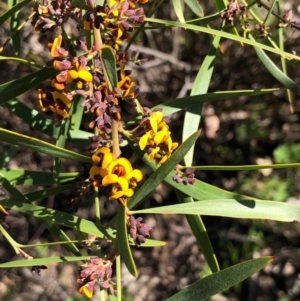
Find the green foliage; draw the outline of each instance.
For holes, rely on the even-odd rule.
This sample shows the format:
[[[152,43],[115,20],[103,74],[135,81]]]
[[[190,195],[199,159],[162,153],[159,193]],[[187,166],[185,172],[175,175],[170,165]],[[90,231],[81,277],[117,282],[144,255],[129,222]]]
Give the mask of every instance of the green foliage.
[[[129,294],[122,292],[121,259],[130,273],[137,278],[139,268],[135,261],[133,247],[159,247],[165,246],[166,242],[150,239],[150,228],[135,214],[185,215],[196,241],[206,260],[206,276],[166,300],[172,301],[189,300],[205,300],[240,283],[245,279],[271,263],[272,257],[253,258],[253,252],[261,249],[265,234],[257,222],[247,228],[245,242],[238,246],[228,239],[224,241],[222,271],[208,231],[201,216],[288,222],[300,221],[300,206],[283,202],[298,189],[293,188],[295,173],[289,171],[262,176],[250,174],[250,170],[299,168],[300,164],[300,144],[283,142],[274,151],[273,156],[276,164],[260,165],[234,165],[247,163],[243,151],[244,144],[254,145],[268,137],[269,131],[259,123],[259,111],[269,108],[262,100],[265,95],[286,90],[290,108],[293,113],[292,93],[300,95],[300,86],[287,75],[287,62],[299,66],[300,57],[284,49],[283,28],[293,27],[299,29],[288,17],[278,17],[272,10],[278,1],[274,0],[271,7],[261,3],[262,7],[267,10],[267,17],[259,16],[260,11],[245,2],[215,0],[214,13],[205,16],[204,4],[194,0],[172,1],[174,11],[179,21],[151,18],[163,1],[154,1],[145,16],[142,8],[134,8],[138,3],[119,1],[66,1],[50,2],[45,6],[36,1],[31,14],[21,23],[21,11],[30,1],[19,2],[8,0],[7,10],[0,18],[0,24],[10,27],[10,35],[0,49],[1,54],[12,40],[14,56],[2,55],[0,60],[12,64],[18,63],[28,67],[40,67],[38,71],[29,68],[28,74],[5,80],[0,86],[0,104],[36,132],[20,132],[14,123],[0,127],[0,140],[6,150],[1,155],[0,183],[3,190],[0,203],[0,232],[16,254],[25,259],[0,263],[0,268],[21,268],[34,266],[37,270],[44,265],[81,262],[78,275],[79,293],[91,298],[96,284],[100,285],[101,301],[107,300],[106,292],[117,295],[108,300],[132,300]],[[211,42],[190,88],[190,95],[165,101],[150,108],[143,107],[143,102],[139,89],[131,76],[128,61],[140,65],[142,61],[136,52],[121,53],[119,45],[128,40],[127,49],[137,38],[137,34],[146,27],[146,20],[148,28],[178,28],[183,40],[186,30],[198,35],[208,35]],[[230,162],[225,166],[193,166],[194,161],[198,162],[202,155],[198,150],[199,128],[204,105],[224,102],[230,98],[240,99],[253,96],[248,121],[236,123],[233,133],[240,145],[233,150],[230,143],[213,145],[211,153],[220,161]],[[224,40],[236,43],[240,53],[253,48],[259,61],[280,87],[265,87],[263,82],[259,89],[222,90],[215,87],[213,92],[209,92],[220,59],[224,54]],[[34,30],[43,34],[60,27],[62,33],[48,43],[53,66],[39,66],[22,56],[21,28],[30,21]],[[40,242],[33,245],[18,243],[6,228],[6,217],[12,211],[16,211],[38,221],[55,238],[55,242]],[[242,193],[228,191],[195,178],[195,171],[205,171],[240,171],[242,182],[239,188]],[[20,148],[45,156],[51,164],[51,171],[17,167],[11,163],[18,155]],[[151,193],[164,181],[171,185],[176,197],[171,204],[135,210],[137,206],[142,206]],[[174,135],[167,124],[167,115],[182,112],[184,116],[178,125],[182,134],[182,143],[173,142]],[[115,215],[109,222],[103,220],[100,203],[104,200],[115,203],[117,207]],[[82,41],[66,32],[65,23],[70,18],[77,21]],[[277,42],[263,25],[273,16],[279,23]],[[37,100],[39,110],[29,101],[22,102],[18,97],[38,87]],[[133,161],[128,152],[133,152],[151,171],[150,175],[131,165]],[[50,256],[47,251],[58,245],[64,247],[69,255]],[[68,194],[67,207],[59,202],[44,204],[43,198],[64,199]],[[65,160],[73,161],[78,171],[65,170]],[[34,247],[39,248],[34,258],[23,250]],[[86,208],[91,214],[74,213],[80,208]],[[136,115],[129,120],[122,115],[127,111]],[[281,68],[273,61],[280,58]],[[227,59],[226,68],[231,68],[231,61]],[[41,89],[46,80],[49,87]],[[70,297],[66,301],[83,299]],[[116,283],[111,279],[116,272]],[[60,4],[64,7],[54,13]],[[199,18],[191,19],[193,13]],[[89,153],[84,149],[89,144]],[[194,44],[188,41],[188,48]],[[184,159],[185,165],[179,165]],[[188,67],[195,70],[195,65]],[[92,197],[94,206],[89,201]]]

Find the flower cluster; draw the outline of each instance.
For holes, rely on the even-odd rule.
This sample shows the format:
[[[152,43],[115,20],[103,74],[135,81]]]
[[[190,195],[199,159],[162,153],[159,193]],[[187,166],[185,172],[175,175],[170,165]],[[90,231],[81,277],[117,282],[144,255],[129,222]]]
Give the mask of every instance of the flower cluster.
[[[176,175],[172,179],[178,183],[183,183],[184,185],[193,184],[195,183],[195,169],[193,168],[187,168],[183,173],[181,170],[180,165],[177,165],[176,168]]]
[[[111,128],[112,120],[120,121],[121,119],[120,107],[119,106],[121,102],[132,107],[136,106],[135,100],[140,96],[139,88],[135,85],[133,80],[129,75],[131,74],[131,70],[125,69],[125,65],[128,61],[139,62],[136,58],[136,54],[134,52],[131,56],[126,53],[120,53],[116,55],[117,69],[117,76],[118,78],[117,87],[113,87],[113,90],[110,90],[105,80],[103,69],[99,60],[94,60],[94,70],[93,74],[94,88],[92,92],[83,94],[86,95],[86,99],[82,103],[82,105],[86,114],[88,113],[92,116],[92,120],[89,125],[91,129],[97,128],[98,132],[98,138],[95,138],[99,144],[104,145],[111,142],[111,134],[112,130]]]
[[[106,260],[96,257],[90,259],[84,264],[80,266],[79,271],[79,277],[76,282],[80,285],[79,289],[79,293],[84,295],[89,298],[93,297],[93,293],[95,284],[98,284],[102,289],[106,289],[111,294],[116,294],[115,287],[115,283],[111,280],[112,274],[112,264],[113,264],[112,260]]]
[[[147,240],[145,239],[149,237],[150,237],[150,233],[151,229],[149,226],[144,223],[142,223],[143,218],[139,217],[136,219],[131,215],[128,220],[127,226],[128,226],[130,236],[132,237],[136,246],[138,247]]]
[[[102,6],[98,5],[92,8],[86,13],[83,25],[85,30],[91,30],[95,28],[103,30],[103,40],[104,44],[112,46],[114,49],[118,50],[121,43],[129,39],[129,32],[133,31],[133,25],[144,23],[143,22],[145,18],[144,12],[142,8],[136,8],[136,4],[139,3],[143,4],[149,1],[147,0],[128,1],[124,0],[114,0],[107,3]]]
[[[239,15],[240,15],[243,17],[245,16],[246,8],[243,4],[239,3],[238,4],[238,0],[231,0],[228,4],[226,9],[222,11],[221,16],[221,18],[226,20],[226,24],[229,25],[233,23],[235,17]]]
[[[51,54],[54,58],[53,62],[53,66],[59,73],[50,80],[53,91],[46,93],[40,88],[38,92],[38,99],[37,101],[43,112],[52,114],[56,114],[56,120],[69,117],[68,111],[71,106],[71,102],[75,93],[72,91],[75,83],[77,89],[83,89],[84,87],[88,87],[88,83],[92,82],[92,75],[89,71],[86,65],[87,61],[85,57],[83,56],[79,58],[68,57],[69,54],[67,50],[62,47],[62,37],[61,35],[55,38],[53,44],[49,44],[49,49]]]
[[[168,127],[167,122],[163,115],[159,110],[155,112],[147,112],[147,117],[143,118],[139,125],[135,130],[137,132],[136,135],[141,150],[145,150],[148,155],[148,158],[150,161],[154,159],[156,162],[156,164],[163,164],[170,156],[174,150],[178,147],[178,143],[172,141],[171,134]]]
[[[131,162],[121,155],[120,144],[124,136],[137,143],[141,149],[147,153],[149,160],[154,160],[158,164],[164,164],[179,145],[172,140],[167,120],[160,111],[151,112],[148,108],[142,107],[140,103],[143,95],[131,76],[132,71],[127,67],[129,62],[139,65],[145,60],[139,58],[138,50],[128,53],[119,51],[120,45],[129,38],[135,26],[145,21],[144,10],[137,6],[149,0],[104,0],[102,5],[96,5],[94,0],[77,0],[69,1],[63,0],[55,1],[45,0],[41,3],[36,4],[34,22],[35,29],[43,33],[60,26],[70,18],[76,21],[78,31],[85,30],[86,34],[93,33],[94,45],[88,48],[84,41],[77,39],[72,47],[67,48],[61,35],[55,38],[52,43],[48,45],[50,53],[53,59],[52,66],[58,73],[50,79],[50,91],[38,90],[38,103],[44,113],[55,115],[56,120],[70,117],[73,97],[79,95],[82,99],[81,105],[89,121],[89,128],[94,131],[94,136],[90,137],[91,144],[89,148],[93,164],[89,171],[89,186],[93,188],[109,189],[109,200],[114,200],[123,206],[127,206],[128,199],[134,195],[134,191],[138,184],[144,178],[141,170],[133,168]],[[89,260],[85,264],[80,266],[78,282],[80,292],[91,299],[96,282],[111,294],[115,294],[115,284],[111,281],[112,271],[112,261],[96,257]],[[128,238],[132,238],[138,248],[150,235],[151,228],[144,223],[140,217],[127,216]],[[126,131],[122,126],[122,110],[125,106],[133,110],[143,118],[140,122],[136,122],[135,129]],[[68,203],[68,210],[76,210],[80,204],[81,198],[88,195],[85,184]],[[89,251],[92,243],[98,238],[90,235],[86,242]],[[110,62],[106,62],[104,57],[107,52]],[[109,77],[107,69],[113,69]]]
[[[57,1],[49,0],[43,0],[42,3],[37,3],[33,9],[36,13],[33,18],[32,23],[34,27],[35,31],[43,33],[49,32],[54,30],[56,26],[62,26],[70,17],[74,19],[80,17],[80,9],[73,6],[71,0],[61,0]]]
[[[134,193],[134,189],[137,185],[137,182],[140,182],[142,180],[143,176],[142,172],[138,169],[133,169],[131,164],[129,160],[123,157],[120,157],[116,159],[113,158],[113,155],[108,147],[101,147],[92,157],[93,162],[94,164],[90,170],[90,178],[94,187],[102,187],[111,186],[110,200],[119,200],[122,204],[126,204],[127,198],[132,196]]]

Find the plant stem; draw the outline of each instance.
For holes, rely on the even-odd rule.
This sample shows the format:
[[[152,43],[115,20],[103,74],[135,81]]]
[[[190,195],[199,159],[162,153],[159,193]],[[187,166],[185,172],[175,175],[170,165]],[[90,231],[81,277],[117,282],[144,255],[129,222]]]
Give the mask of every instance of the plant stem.
[[[2,233],[2,234],[10,244],[13,248],[16,254],[20,254],[20,247],[21,245],[16,242],[8,233],[2,225],[0,223],[0,233]]]
[[[100,29],[94,28],[94,47],[95,49],[93,50],[101,51],[102,45],[103,45],[101,36]]]
[[[225,166],[220,166],[216,165],[210,166],[182,166],[181,165],[180,170],[184,170],[188,168],[193,168],[196,170],[213,170],[234,171],[240,171],[251,170],[272,169],[276,169],[291,168],[300,167],[300,163],[288,163],[286,164],[277,164],[257,165],[245,165]]]
[[[120,155],[119,140],[118,133],[119,127],[119,122],[113,119],[112,122],[112,131],[113,149],[113,157],[115,161]]]
[[[122,297],[122,292],[121,275],[121,260],[120,255],[117,255],[116,258],[116,271],[117,287],[117,301],[121,301]]]

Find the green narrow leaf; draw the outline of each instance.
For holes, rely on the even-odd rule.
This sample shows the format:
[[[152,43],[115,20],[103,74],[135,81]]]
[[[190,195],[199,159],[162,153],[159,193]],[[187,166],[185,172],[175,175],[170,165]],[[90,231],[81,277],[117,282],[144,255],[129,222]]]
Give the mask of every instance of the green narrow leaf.
[[[90,132],[79,130],[73,129],[75,130],[70,130],[70,141],[74,142],[75,143],[80,145],[84,145],[85,146],[90,144],[90,142],[88,138],[94,135],[92,132]]]
[[[196,179],[194,184],[186,186],[173,180],[173,178],[176,174],[175,171],[171,171],[164,180],[176,189],[186,194],[188,188],[188,195],[195,199],[200,201],[204,200],[221,199],[232,199],[243,200],[247,199],[252,200],[258,200],[255,198],[227,191],[206,183],[197,179]],[[143,153],[138,146],[130,144],[130,141],[129,143],[134,150],[137,155],[155,172],[158,168],[154,163],[149,161],[146,156],[143,156]],[[129,203],[129,207],[132,208],[130,205],[131,200]],[[139,192],[137,190],[136,194]],[[134,198],[135,194],[133,197]]]
[[[113,49],[109,46],[104,46],[101,51],[100,55],[102,64],[106,83],[108,84],[109,89],[111,89],[111,90],[115,87],[117,87],[118,80],[117,76],[116,63],[115,55]]]
[[[47,220],[43,220],[42,222],[48,230],[59,242],[64,242],[62,245],[63,247],[72,253],[77,256],[82,256],[81,252],[79,250],[76,245],[72,242],[68,235],[56,224],[51,221]],[[65,242],[69,242],[70,243],[65,243]]]
[[[218,262],[214,251],[209,237],[204,224],[201,217],[198,215],[186,215],[187,220],[201,250],[212,272],[217,272],[220,270]],[[180,203],[187,203],[194,202],[193,198],[189,197],[188,195],[181,192],[175,189],[176,194],[178,199]]]
[[[184,289],[178,293],[167,299],[164,301],[197,301],[206,300],[209,298],[242,281],[263,268],[270,263],[273,259],[273,257],[263,257],[251,260],[235,265],[216,273],[210,275],[196,282]]]
[[[133,214],[189,214],[193,215],[196,214],[212,216],[218,216],[234,218],[255,219],[265,219],[286,222],[300,221],[300,206],[279,202],[260,200],[246,200],[224,199],[217,199],[213,200],[206,200],[197,202],[152,208],[142,210],[132,211]]]
[[[279,45],[280,49],[284,51],[285,46],[284,45],[284,28],[280,27],[279,27],[278,31],[278,35]],[[290,109],[290,110],[293,115],[294,111],[293,98],[292,91],[288,89],[286,90],[288,101],[289,101]],[[288,76],[288,74],[286,62],[285,58],[281,57],[281,60],[282,70],[285,75]],[[275,1],[274,2],[275,4]],[[277,3],[278,5],[278,2]]]
[[[60,123],[54,121],[48,118],[43,114],[42,114],[36,110],[30,108],[23,103],[17,100],[17,99],[13,99],[5,103],[5,108],[6,106],[9,110],[28,124],[33,128],[43,132],[43,133],[48,135],[54,138],[57,138],[59,133],[60,127]]]
[[[61,256],[59,257],[50,257],[34,259],[21,260],[17,260],[0,264],[0,268],[9,268],[28,267],[46,265],[54,263],[64,263],[78,261],[83,261],[91,258],[91,256],[80,256],[76,257],[70,256]]]
[[[2,105],[8,101],[22,94],[32,88],[45,81],[55,75],[59,71],[57,71],[52,67],[48,67],[18,79],[14,80],[11,81],[4,84],[0,85],[0,105]]]
[[[0,16],[0,25],[2,24],[17,12],[27,4],[31,2],[33,0],[25,0],[20,2]]]
[[[5,191],[9,192],[12,197],[24,203],[30,204],[30,200],[25,196],[17,189],[10,184],[7,179],[5,179],[0,173],[0,179],[2,186],[7,190]],[[48,219],[44,220],[41,220],[41,222],[58,240],[63,242],[70,241],[70,239],[58,226]],[[78,249],[75,245],[74,243],[69,243],[64,245],[66,249],[73,253],[75,255],[80,256],[81,254]]]
[[[54,184],[53,173],[34,171],[20,170],[16,170],[0,169],[0,173],[13,185],[31,186],[32,185],[52,185]],[[72,181],[79,177],[79,172],[68,172],[66,173],[60,173],[59,178],[59,183],[63,183],[67,182]]]
[[[68,185],[61,185],[61,186],[44,189],[29,193],[25,194],[25,197],[31,202],[41,199],[46,198],[52,195],[56,195],[58,194],[75,188],[75,185],[71,184],[66,184]]]
[[[185,23],[185,20],[183,12],[183,8],[181,2],[181,0],[172,0],[173,5],[175,13],[178,19],[181,23]]]
[[[170,172],[183,158],[189,148],[193,145],[200,135],[199,130],[192,135],[182,144],[178,148],[167,161],[156,170],[144,183],[140,188],[129,201],[128,206],[131,209],[139,205],[143,199],[151,193],[165,178]],[[141,155],[141,151],[137,145],[134,150]],[[132,145],[132,144],[129,140],[128,142]]]
[[[47,142],[32,137],[17,133],[1,128],[0,129],[0,141],[15,145],[22,146],[32,149],[39,152],[44,153],[51,156],[63,159],[67,159],[82,162],[91,162],[91,159],[88,157],[56,146]]]
[[[127,216],[126,212],[127,208],[126,206],[119,205],[117,211],[117,238],[119,251],[122,259],[123,259],[126,266],[128,270],[133,276],[137,278],[138,274],[136,268],[132,255],[129,245],[126,220]]]
[[[274,78],[278,80],[283,86],[289,89],[295,93],[295,94],[300,95],[300,86],[297,84],[292,80],[277,67],[268,56],[261,48],[255,47],[254,48],[255,50],[257,55],[266,68]],[[249,37],[253,42],[255,40],[254,39],[250,34]]]
[[[97,237],[111,240],[115,240],[115,230],[98,225],[90,221],[83,219],[79,218],[76,216],[68,214],[52,209],[44,207],[31,204],[27,198],[14,187],[1,175],[0,183],[6,191],[10,193],[11,197],[0,201],[1,205],[7,209],[16,210],[33,216],[41,220],[41,221],[49,231],[54,231],[54,234],[58,235],[59,239],[63,241],[69,241],[69,239],[65,234],[56,224],[68,227],[77,231],[97,236]],[[66,244],[66,247],[76,254],[80,254],[76,246],[71,244]]]
[[[73,229],[80,232],[89,234],[94,235],[100,238],[103,238],[111,240],[115,240],[115,230],[108,228],[102,226],[85,219],[80,218],[76,216],[61,212],[57,210],[51,209],[44,207],[25,203],[20,201],[22,199],[14,197],[8,198],[10,199],[1,200],[1,205],[7,209],[15,210],[21,212],[28,214],[35,217],[39,219],[43,219],[53,223]]]
[[[155,240],[149,239],[147,238],[145,242],[143,244],[142,243],[140,247],[161,247],[166,245],[166,242],[162,241]],[[135,244],[132,239],[129,240],[130,244],[131,245],[135,245]]]
[[[175,26],[196,31],[205,33],[209,34],[213,36],[220,36],[227,39],[241,43],[254,46],[268,51],[274,53],[278,54],[281,56],[285,57],[287,59],[292,59],[298,62],[300,61],[300,57],[296,55],[286,52],[282,51],[282,50],[265,45],[252,40],[222,31],[215,29],[205,27],[201,26],[184,23],[182,23],[174,21],[164,20],[152,18],[145,18],[146,22],[162,24],[165,26]]]
[[[199,17],[203,17],[204,15],[203,10],[201,6],[198,1],[199,0],[184,0],[184,1],[189,8]]]
[[[281,90],[278,88],[272,89],[249,90],[227,91],[221,91],[203,94],[201,95],[189,96],[181,98],[173,99],[158,105],[152,108],[152,111],[159,109],[163,110],[164,115],[169,115],[177,112],[183,109],[189,112],[192,112],[190,108],[196,104],[200,107],[204,102],[214,101],[222,99],[235,98],[242,96],[250,96],[248,97],[266,94],[275,92]],[[259,100],[259,98],[256,99]]]
[[[0,61],[8,61],[15,62],[17,63],[26,65],[38,68],[43,68],[47,66],[43,65],[39,65],[33,61],[31,61],[17,57],[0,56]],[[0,52],[1,54],[1,50]]]
[[[12,39],[15,55],[18,56],[20,51],[21,45],[21,35],[19,30],[17,31],[18,28],[20,24],[19,15],[19,11],[17,12],[11,16],[10,25],[10,27],[12,32],[16,31],[17,32],[13,35]],[[10,9],[17,4],[17,0],[8,0],[8,8]]]
[[[69,131],[70,126],[71,122],[69,118],[64,118],[66,119],[62,120],[59,134],[58,138],[56,142],[56,146],[60,148],[65,148],[65,145]],[[57,183],[58,183],[61,166],[61,159],[56,157],[55,159],[54,157],[53,174],[54,178]]]
[[[83,97],[79,95],[77,95],[73,98],[72,103],[71,114],[71,130],[76,131],[80,129],[83,113],[84,109],[81,105],[82,101],[83,101]],[[88,139],[83,137],[82,137],[81,139]],[[91,136],[91,133],[88,134]],[[89,141],[88,142],[89,144]]]
[[[220,43],[221,36],[216,36],[213,40],[212,44],[199,70],[192,88],[191,92],[191,96],[204,94],[207,93],[213,72],[214,68],[214,63],[219,43]],[[196,103],[195,105],[191,106],[185,114],[183,128],[182,141],[184,141],[193,133],[198,130],[201,117],[202,104]],[[191,166],[192,164],[194,153],[194,145],[188,150],[188,151],[184,158],[186,166]]]

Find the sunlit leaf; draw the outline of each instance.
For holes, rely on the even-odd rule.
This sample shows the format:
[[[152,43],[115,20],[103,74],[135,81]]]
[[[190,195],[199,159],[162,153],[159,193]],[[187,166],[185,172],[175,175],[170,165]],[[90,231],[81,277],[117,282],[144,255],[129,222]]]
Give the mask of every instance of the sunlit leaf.
[[[203,14],[203,10],[199,2],[197,1],[199,0],[184,0],[184,1],[189,8],[199,17],[203,17],[204,13]]]
[[[145,21],[152,22],[150,23],[155,23],[179,27],[192,30],[209,34],[213,36],[220,36],[224,38],[242,43],[260,48],[279,55],[284,57],[287,59],[293,59],[296,61],[300,61],[300,57],[287,52],[282,51],[282,50],[265,45],[249,39],[232,34],[222,31],[210,28],[185,23],[175,22],[177,21],[164,20],[152,18],[145,18]]]
[[[0,128],[0,141],[15,145],[22,146],[26,147],[31,149],[51,156],[63,159],[67,159],[82,162],[91,162],[91,159],[88,157],[71,151],[63,148],[61,148],[47,142],[28,136],[18,133],[7,130],[3,128]]]
[[[101,53],[101,60],[103,68],[103,70],[106,82],[108,86],[112,91],[112,88],[117,87],[118,80],[117,77],[116,62],[115,55],[113,50],[110,46],[106,46],[102,48]]]
[[[212,272],[217,272],[220,270],[217,258],[212,246],[209,236],[207,232],[204,224],[201,217],[198,215],[186,215],[187,220],[201,250]],[[180,203],[187,203],[194,202],[194,199],[187,195],[177,190],[175,190],[178,199]]]
[[[183,12],[183,8],[181,2],[181,0],[172,0],[174,10],[176,15],[178,19],[181,23],[185,23],[184,13]]]
[[[214,63],[217,51],[220,42],[221,36],[216,36],[213,40],[212,44],[209,50],[202,63],[195,80],[191,92],[191,96],[204,94],[207,93],[211,80],[214,68]],[[182,137],[182,141],[185,141],[194,131],[198,130],[201,117],[202,103],[196,102],[194,103],[185,114],[184,119]],[[185,165],[190,166],[192,165],[194,153],[194,146],[193,144],[184,157]]]
[[[276,79],[285,87],[289,89],[298,95],[300,95],[300,86],[297,84],[292,80],[277,67],[263,50],[257,47],[254,47],[255,50],[257,55],[266,68],[272,76]],[[254,42],[254,40],[251,35],[250,37]]]
[[[246,200],[224,199],[216,199],[214,200],[205,200],[191,203],[179,204],[141,210],[133,211],[133,214],[174,214],[196,214],[212,216],[218,216],[234,218],[255,219],[265,219],[286,222],[300,221],[300,206],[286,203],[261,200]]]
[[[17,260],[0,264],[0,268],[4,268],[31,267],[36,266],[47,265],[55,263],[65,263],[79,261],[84,261],[91,258],[91,256],[80,256],[76,257],[72,256],[62,256],[58,257],[49,257],[34,259],[21,260]]]
[[[193,112],[189,109],[196,104],[200,107],[204,102],[215,101],[222,99],[226,99],[235,98],[243,96],[253,96],[262,95],[275,92],[281,90],[278,88],[274,88],[272,89],[247,90],[227,91],[220,91],[208,93],[201,95],[189,96],[175,99],[167,101],[152,108],[152,110],[162,109],[164,114],[165,115],[169,115],[177,112],[183,109],[189,112]]]
[[[46,220],[57,224],[63,226],[73,229],[76,231],[89,234],[94,235],[100,238],[115,239],[115,230],[98,225],[88,220],[80,218],[79,217],[62,212],[52,209],[35,205],[23,203],[19,201],[19,199],[12,197],[12,198],[1,200],[1,205],[9,209],[14,210],[28,214],[37,218]]]
[[[185,301],[189,300],[198,301],[206,300],[211,297],[240,282],[262,269],[272,261],[273,257],[263,257],[254,259],[232,266],[221,271],[210,275],[194,283],[173,296],[164,301]]]
[[[126,212],[127,208],[126,206],[119,205],[117,211],[117,234],[118,248],[122,258],[129,272],[135,277],[137,277],[137,271],[129,245],[127,229],[127,224],[126,220],[127,216]]]
[[[0,169],[0,173],[9,180],[11,184],[16,185],[30,186],[31,185],[50,185],[54,184],[53,174],[49,172],[36,171],[20,170]],[[68,173],[60,173],[59,178],[59,183],[63,183],[68,182],[74,180],[79,177],[79,172],[70,172]]]

